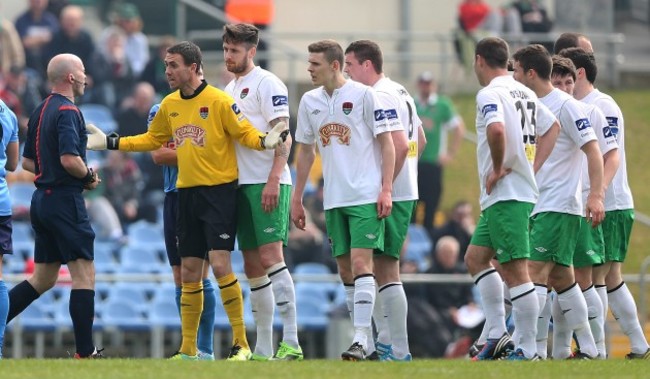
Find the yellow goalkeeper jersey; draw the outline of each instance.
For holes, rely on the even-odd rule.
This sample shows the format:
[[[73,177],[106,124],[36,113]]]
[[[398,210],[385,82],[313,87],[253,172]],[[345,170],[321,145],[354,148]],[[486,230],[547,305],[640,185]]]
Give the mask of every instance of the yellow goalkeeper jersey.
[[[176,91],[163,99],[160,109],[150,124],[147,132],[136,136],[120,138],[119,149],[126,151],[151,151],[159,148],[166,142],[173,138],[177,153],[179,173],[177,183],[178,188],[209,186],[232,182],[238,178],[238,171],[234,143],[235,139],[243,145],[256,150],[263,150],[260,139],[265,135],[252,126],[237,106],[233,98],[224,92],[204,82],[192,96],[187,97]]]

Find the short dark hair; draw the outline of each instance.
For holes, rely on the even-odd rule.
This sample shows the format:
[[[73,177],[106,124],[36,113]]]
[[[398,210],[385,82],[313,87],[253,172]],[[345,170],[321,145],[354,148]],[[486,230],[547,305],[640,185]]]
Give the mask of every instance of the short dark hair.
[[[575,83],[576,77],[576,67],[570,59],[555,54],[552,58],[552,62],[553,66],[551,76],[559,75],[560,77],[564,77],[568,75],[571,75]]]
[[[259,29],[255,26],[251,24],[241,23],[237,24],[228,24],[224,25],[223,30],[222,41],[226,43],[231,43],[238,44],[243,43],[248,45],[248,49],[259,44]]]
[[[182,56],[184,64],[188,66],[192,64],[196,63],[196,72],[198,73],[202,65],[202,54],[200,48],[195,44],[191,42],[187,41],[183,41],[168,48],[167,51],[168,54],[178,54]]]
[[[308,46],[308,53],[324,53],[325,58],[331,65],[334,61],[338,61],[342,69],[344,61],[344,55],[343,50],[339,43],[335,41],[330,39],[318,41],[313,43]]]
[[[554,54],[559,54],[559,52],[566,48],[578,47],[580,38],[586,38],[586,36],[580,33],[572,32],[567,32],[561,34],[557,39],[554,44]]]
[[[345,54],[354,53],[357,60],[361,63],[367,60],[371,62],[376,73],[380,75],[383,71],[383,57],[382,52],[378,44],[369,40],[358,40],[350,44],[345,51]]]
[[[507,68],[509,53],[508,45],[506,41],[497,37],[487,37],[478,42],[475,49],[475,55],[479,55],[484,58],[487,65],[492,68]]]
[[[520,63],[524,71],[534,70],[540,78],[550,80],[550,77],[553,65],[551,57],[547,49],[543,46],[539,44],[533,44],[520,48],[513,56],[514,60]]]
[[[597,76],[597,67],[595,57],[592,53],[587,52],[583,49],[578,47],[573,47],[571,48],[567,48],[560,51],[559,55],[567,58],[571,60],[577,69],[583,68],[585,70],[586,78],[592,85],[595,81]]]

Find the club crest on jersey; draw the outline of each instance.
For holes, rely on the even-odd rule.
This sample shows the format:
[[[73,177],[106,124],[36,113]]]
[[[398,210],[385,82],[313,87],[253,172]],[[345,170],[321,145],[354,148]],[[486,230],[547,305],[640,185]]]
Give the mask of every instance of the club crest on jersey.
[[[319,134],[321,141],[323,147],[330,145],[332,138],[338,138],[339,144],[344,145],[350,145],[351,131],[348,126],[337,123],[329,123],[319,128]]]
[[[249,92],[249,88],[245,88],[241,91],[240,95],[240,99],[242,99],[246,98]]]
[[[181,146],[188,140],[195,146],[204,147],[205,145],[205,130],[198,126],[189,124],[185,124],[174,131],[174,144],[177,148]]]
[[[203,119],[207,119],[209,111],[209,108],[206,106],[202,107],[200,107],[199,112],[201,118]]]
[[[272,102],[274,107],[282,106],[284,105],[288,105],[288,97],[283,95],[274,95],[276,96],[272,96]]]
[[[351,112],[353,108],[353,103],[351,102],[344,102],[342,105],[342,110],[345,115],[349,115]]]
[[[581,119],[579,119],[575,121],[578,131],[581,131],[591,127],[589,120],[585,118]]]

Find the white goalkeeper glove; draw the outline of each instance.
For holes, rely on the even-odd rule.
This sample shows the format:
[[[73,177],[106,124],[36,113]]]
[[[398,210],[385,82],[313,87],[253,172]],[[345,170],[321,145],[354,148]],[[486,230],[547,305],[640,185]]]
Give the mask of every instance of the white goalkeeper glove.
[[[261,140],[262,147],[269,150],[275,149],[278,145],[286,141],[287,136],[290,132],[287,123],[282,121],[276,124],[271,131],[266,134],[266,136],[262,137]]]
[[[104,150],[108,149],[113,150],[117,150],[119,147],[119,136],[117,133],[113,132],[107,135],[101,130],[93,124],[86,124],[86,129],[88,133],[87,149],[92,150]]]

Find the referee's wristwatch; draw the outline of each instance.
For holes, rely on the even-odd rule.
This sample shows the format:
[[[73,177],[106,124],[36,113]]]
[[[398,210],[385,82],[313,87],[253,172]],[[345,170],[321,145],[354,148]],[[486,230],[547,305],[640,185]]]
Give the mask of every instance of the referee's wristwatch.
[[[82,177],[82,182],[84,186],[85,187],[86,187],[90,184],[94,183],[96,180],[96,175],[93,169],[89,167],[87,171],[87,173],[83,179]]]

